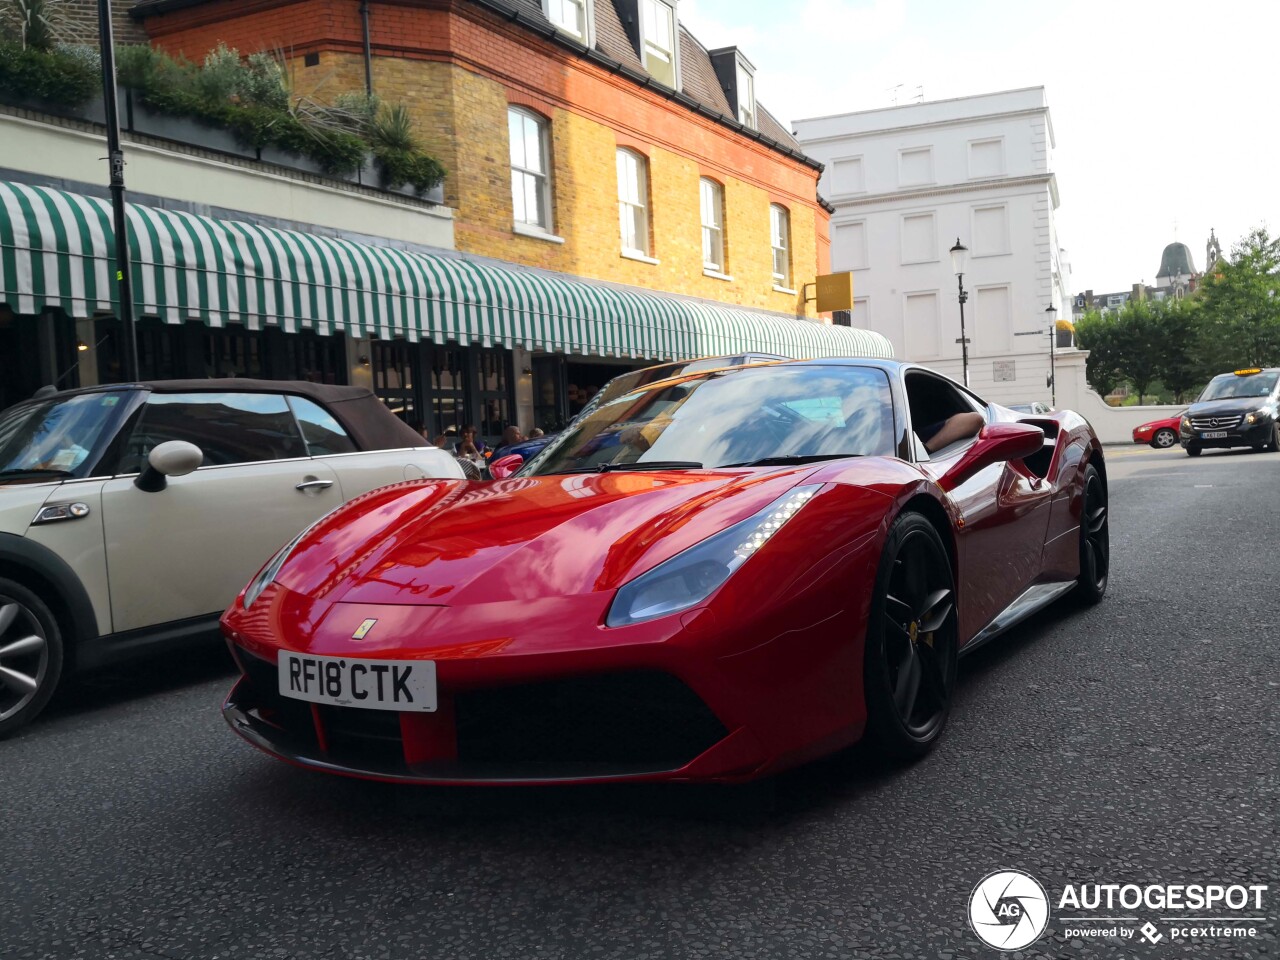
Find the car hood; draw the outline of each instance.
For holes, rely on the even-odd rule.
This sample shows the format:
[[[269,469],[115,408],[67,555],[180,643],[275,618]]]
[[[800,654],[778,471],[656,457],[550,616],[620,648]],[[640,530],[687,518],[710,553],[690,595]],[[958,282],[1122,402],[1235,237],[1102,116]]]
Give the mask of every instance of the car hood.
[[[815,469],[811,466],[784,471],[684,471],[557,475],[511,479],[484,484],[435,481],[403,484],[377,491],[336,511],[306,534],[275,579],[289,590],[320,600],[380,604],[455,605],[541,599],[612,590],[630,578],[757,511],[792,488]]]
[[[1268,403],[1268,397],[1228,398],[1217,400],[1192,403],[1187,412],[1189,416],[1203,416],[1244,414],[1258,409]]]

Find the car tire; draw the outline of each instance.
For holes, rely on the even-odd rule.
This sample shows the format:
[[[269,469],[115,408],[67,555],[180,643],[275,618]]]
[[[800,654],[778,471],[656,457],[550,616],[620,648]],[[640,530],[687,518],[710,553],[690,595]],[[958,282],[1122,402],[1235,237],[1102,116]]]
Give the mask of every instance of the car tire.
[[[1093,464],[1087,464],[1083,476],[1079,547],[1080,571],[1074,593],[1080,602],[1089,607],[1101,601],[1106,592],[1109,576],[1109,515],[1106,489],[1100,473]]]
[[[948,553],[937,530],[922,514],[912,511],[901,514],[891,528],[882,553],[874,587],[864,650],[864,694],[867,713],[867,741],[873,749],[893,760],[915,759],[930,751],[944,731],[951,705],[957,670],[958,635],[953,576]]]
[[[1160,428],[1152,437],[1150,444],[1153,448],[1160,449],[1166,449],[1176,445],[1178,439],[1176,434],[1171,428]]]
[[[1268,452],[1280,452],[1280,423],[1274,423],[1272,428],[1271,439],[1264,449]]]
[[[0,739],[9,736],[31,721],[47,704],[61,677],[64,659],[63,639],[57,621],[44,601],[23,584],[0,577],[0,670]]]
[[[1201,453],[1201,447],[1194,445],[1189,445],[1185,448],[1188,456],[1193,457],[1198,457]]]

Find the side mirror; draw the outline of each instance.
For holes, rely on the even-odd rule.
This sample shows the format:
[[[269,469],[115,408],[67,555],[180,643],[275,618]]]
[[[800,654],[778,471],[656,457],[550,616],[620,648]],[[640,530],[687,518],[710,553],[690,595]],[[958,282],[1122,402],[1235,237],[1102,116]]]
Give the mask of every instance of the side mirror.
[[[1036,453],[1044,446],[1045,433],[1039,428],[1025,423],[993,423],[985,426],[980,430],[976,441],[938,481],[943,490],[950,491],[992,464],[1022,459]]]
[[[133,483],[136,487],[145,492],[159,492],[167,486],[167,477],[187,475],[200,467],[203,461],[203,453],[199,447],[191,443],[183,441],[168,441],[155,446],[148,456],[146,466]]]
[[[524,462],[524,458],[519,454],[508,454],[496,460],[489,464],[489,472],[493,478],[499,480],[508,478],[520,469]]]

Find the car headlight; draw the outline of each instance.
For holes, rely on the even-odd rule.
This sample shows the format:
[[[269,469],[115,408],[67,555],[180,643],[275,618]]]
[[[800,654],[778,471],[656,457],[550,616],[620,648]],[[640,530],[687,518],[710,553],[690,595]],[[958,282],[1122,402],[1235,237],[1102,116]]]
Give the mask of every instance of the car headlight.
[[[295,548],[312,528],[314,524],[307,527],[277,552],[249,583],[243,595],[242,604],[244,608],[248,609],[274,579]]]
[[[814,484],[795,488],[753,516],[685,550],[622,586],[615,597],[606,619],[606,626],[618,627],[678,612],[700,603],[719,587],[817,493],[822,485]]]
[[[1183,415],[1180,420],[1180,427],[1183,429],[1190,430],[1190,420],[1187,415]]]

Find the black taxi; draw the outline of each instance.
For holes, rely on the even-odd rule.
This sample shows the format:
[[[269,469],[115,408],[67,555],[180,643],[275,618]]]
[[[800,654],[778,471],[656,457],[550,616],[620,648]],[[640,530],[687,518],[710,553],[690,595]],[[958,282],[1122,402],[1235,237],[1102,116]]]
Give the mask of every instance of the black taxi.
[[[1259,452],[1280,450],[1280,368],[1246,368],[1215,376],[1180,418],[1179,442],[1189,456],[1198,456],[1202,449],[1248,446]]]

